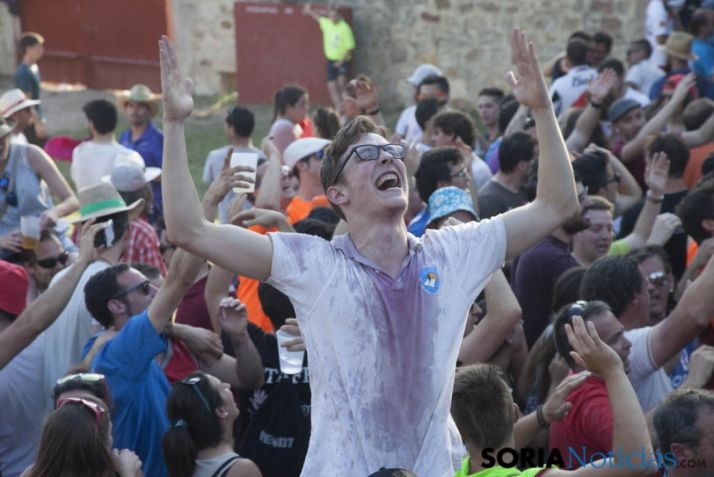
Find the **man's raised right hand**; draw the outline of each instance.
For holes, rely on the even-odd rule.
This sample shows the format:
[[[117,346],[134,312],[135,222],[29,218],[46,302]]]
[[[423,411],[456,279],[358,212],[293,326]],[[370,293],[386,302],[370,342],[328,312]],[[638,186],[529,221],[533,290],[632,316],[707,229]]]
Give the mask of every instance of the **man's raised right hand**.
[[[163,113],[165,122],[182,122],[190,115],[193,109],[193,100],[192,96],[193,88],[193,81],[189,78],[183,78],[180,72],[175,49],[169,40],[167,36],[163,35],[159,41],[160,55],[161,80],[163,100]]]

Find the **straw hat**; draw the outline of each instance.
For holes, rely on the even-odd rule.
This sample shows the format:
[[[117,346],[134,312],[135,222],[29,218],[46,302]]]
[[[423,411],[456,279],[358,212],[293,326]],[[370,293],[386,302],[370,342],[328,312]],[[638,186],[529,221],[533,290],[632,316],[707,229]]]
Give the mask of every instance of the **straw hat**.
[[[144,200],[140,199],[127,206],[125,202],[112,184],[103,182],[98,185],[84,188],[78,191],[78,196],[80,207],[80,217],[73,219],[67,221],[70,223],[83,222],[95,218],[103,217],[124,211],[128,212],[130,221],[137,217],[143,209]]]
[[[698,60],[698,56],[691,52],[692,47],[693,37],[691,34],[685,32],[675,31],[668,38],[666,42],[660,49],[670,55],[683,60],[694,61]]]
[[[151,112],[151,116],[154,117],[158,114],[162,95],[153,93],[148,86],[141,84],[136,84],[128,91],[126,91],[119,96],[117,100],[117,104],[120,109],[124,109],[127,102],[145,103]]]
[[[40,104],[42,102],[38,100],[32,100],[27,97],[21,89],[13,89],[6,92],[0,96],[0,114],[5,118],[9,118],[10,116],[18,111]]]

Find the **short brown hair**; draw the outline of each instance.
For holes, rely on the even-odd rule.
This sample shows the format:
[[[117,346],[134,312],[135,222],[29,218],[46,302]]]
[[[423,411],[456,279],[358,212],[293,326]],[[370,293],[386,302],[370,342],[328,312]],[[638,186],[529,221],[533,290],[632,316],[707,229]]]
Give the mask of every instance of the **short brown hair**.
[[[43,44],[45,40],[39,33],[29,31],[22,33],[19,44],[20,48],[22,54],[24,54],[27,48],[31,47],[38,44]]]
[[[434,119],[434,127],[439,129],[444,133],[448,135],[454,135],[460,138],[468,147],[473,147],[475,139],[475,126],[473,121],[469,115],[462,111],[454,110],[440,112]]]
[[[583,207],[582,214],[583,215],[591,210],[603,210],[608,212],[612,215],[614,215],[614,207],[612,203],[604,197],[600,196],[589,196],[590,202],[589,204]]]
[[[381,127],[377,125],[367,116],[358,116],[350,121],[338,131],[332,143],[326,148],[324,157],[321,166],[321,182],[325,192],[332,185],[338,182],[338,178],[337,174],[341,167],[340,158],[347,150],[351,146],[356,143],[363,134],[370,133],[374,133],[386,137],[386,131]],[[345,219],[344,215],[339,207],[331,203],[331,205],[340,218]]]
[[[456,374],[451,407],[451,413],[463,439],[479,449],[491,448],[498,449],[508,442],[511,437],[513,429],[513,410],[511,393],[498,367],[488,364],[477,364],[461,368]]]

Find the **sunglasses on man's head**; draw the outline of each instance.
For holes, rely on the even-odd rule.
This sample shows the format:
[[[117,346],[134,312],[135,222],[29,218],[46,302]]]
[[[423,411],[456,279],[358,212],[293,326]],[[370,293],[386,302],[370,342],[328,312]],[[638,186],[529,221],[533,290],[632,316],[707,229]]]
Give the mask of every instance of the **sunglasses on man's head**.
[[[66,265],[69,257],[69,252],[64,251],[55,257],[49,257],[41,260],[37,260],[36,263],[41,267],[47,269],[52,269],[56,267],[58,263],[62,265]]]
[[[579,300],[572,304],[568,309],[568,313],[571,319],[574,316],[578,316],[583,317],[585,313],[586,308],[589,302],[583,300]]]
[[[95,402],[86,399],[74,397],[69,397],[61,399],[57,403],[57,407],[58,409],[62,407],[67,404],[78,404],[83,406],[94,413],[96,420],[96,424],[99,429],[100,425],[100,421],[101,415],[107,410]]]
[[[148,296],[151,291],[151,284],[148,279],[138,284],[128,288],[116,294],[113,298],[120,298],[126,296],[135,291],[140,290],[144,295]]]
[[[60,385],[70,381],[98,382],[105,379],[105,376],[103,374],[95,373],[79,373],[75,374],[72,374],[59,378],[55,384]]]
[[[355,146],[345,159],[336,174],[333,183],[335,183],[349,161],[353,154],[363,161],[370,161],[377,160],[380,156],[380,152],[384,151],[395,159],[404,160],[406,157],[406,147],[401,144],[387,144],[379,145],[368,144]]]

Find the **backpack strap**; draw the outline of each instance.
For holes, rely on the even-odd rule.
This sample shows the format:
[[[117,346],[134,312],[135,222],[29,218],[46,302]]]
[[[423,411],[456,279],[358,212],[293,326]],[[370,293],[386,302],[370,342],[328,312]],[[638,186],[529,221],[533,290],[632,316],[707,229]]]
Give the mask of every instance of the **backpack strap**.
[[[217,469],[211,477],[225,477],[232,466],[240,457],[238,456],[233,456],[225,460],[222,465]]]

